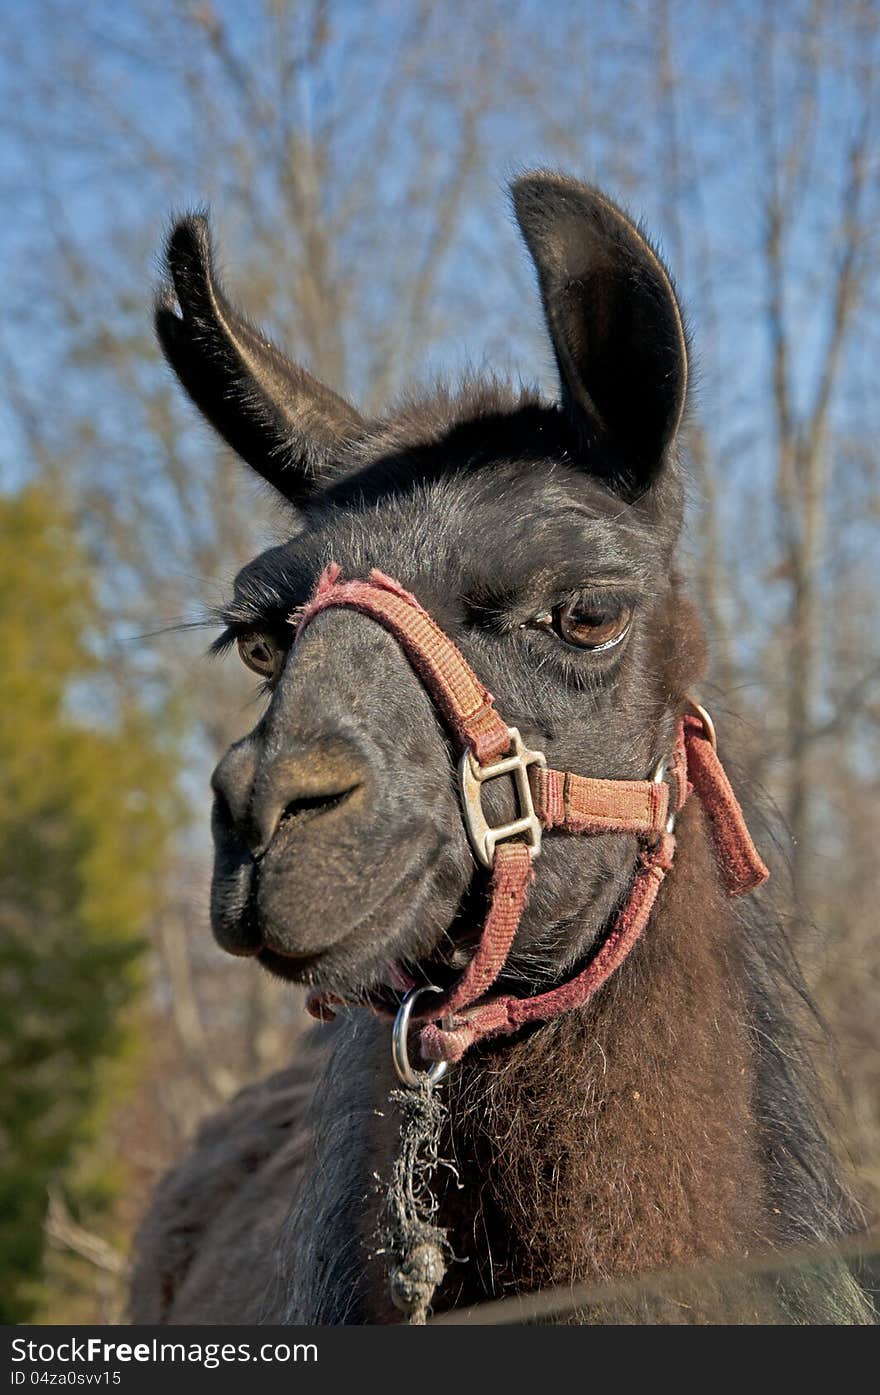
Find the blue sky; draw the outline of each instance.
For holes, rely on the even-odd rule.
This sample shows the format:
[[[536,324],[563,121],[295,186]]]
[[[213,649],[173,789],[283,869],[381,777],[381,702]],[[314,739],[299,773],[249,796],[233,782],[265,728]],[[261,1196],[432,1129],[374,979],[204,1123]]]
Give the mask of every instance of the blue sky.
[[[691,0],[554,1],[472,7],[459,0],[438,3],[402,77],[398,69],[416,30],[419,5],[338,2],[329,6],[330,30],[284,118],[297,139],[310,140],[333,120],[332,167],[321,196],[328,220],[340,209],[380,139],[385,153],[371,183],[362,227],[356,222],[335,251],[358,291],[345,327],[347,390],[366,391],[368,336],[394,314],[400,275],[409,276],[457,170],[465,109],[485,85],[489,92],[461,211],[430,295],[435,324],[432,341],[408,346],[393,381],[489,362],[552,387],[550,360],[530,273],[505,206],[505,182],[520,168],[551,163],[601,183],[642,217],[672,264],[693,331],[700,409],[713,449],[730,539],[729,569],[760,584],[773,547],[770,531],[773,436],[762,245],[766,139],[757,118],[772,76],[780,145],[788,144],[801,110],[808,1],[708,3]],[[135,410],[135,398],[163,388],[162,368],[150,345],[149,304],[158,248],[171,210],[210,201],[228,267],[253,274],[262,230],[282,226],[277,184],[234,83],[238,71],[264,101],[277,102],[279,37],[263,7],[216,1],[235,68],[223,71],[199,27],[182,22],[178,7],[146,0],[110,4],[4,0],[5,51],[0,102],[0,182],[10,214],[0,224],[6,303],[0,343],[14,386],[57,453],[83,451],[83,422],[94,431],[94,482],[124,499],[135,468],[143,509],[161,517],[165,502],[156,441]],[[845,5],[826,7],[804,189],[788,240],[786,299],[791,320],[794,393],[801,406],[808,401],[827,334],[837,224],[848,149],[861,123],[858,63],[876,63],[876,23],[870,49]],[[847,358],[835,409],[849,451],[876,437],[878,411],[873,383],[879,319],[873,290]],[[36,467],[18,412],[3,404],[2,480],[14,486]],[[94,356],[108,330],[126,346],[143,338],[127,383]],[[306,53],[312,5],[301,4],[284,23],[294,57]],[[867,549],[870,498],[856,510],[849,501],[847,546]],[[418,168],[427,167],[428,196],[412,208],[404,197]],[[229,141],[248,154],[249,177],[235,179],[225,154]],[[663,12],[676,82],[664,89]],[[182,415],[194,458],[206,450],[206,438]],[[61,272],[59,248],[80,268],[75,284]],[[669,131],[678,141],[678,171],[669,179]],[[849,472],[840,476],[844,490],[874,489]],[[772,57],[760,31],[769,13],[774,25]],[[876,216],[878,180],[869,195]]]

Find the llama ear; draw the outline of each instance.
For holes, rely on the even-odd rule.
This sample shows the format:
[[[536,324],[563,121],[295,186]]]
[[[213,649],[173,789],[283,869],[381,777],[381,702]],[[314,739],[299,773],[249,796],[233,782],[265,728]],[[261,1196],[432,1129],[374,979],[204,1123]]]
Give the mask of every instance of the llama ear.
[[[631,221],[601,192],[563,176],[539,171],[518,179],[511,188],[516,216],[537,270],[546,317],[561,376],[563,403],[574,421],[592,469],[630,499],[642,494],[658,475],[681,420],[687,389],[687,347],[681,314],[669,276],[658,257]]]
[[[341,446],[362,430],[362,419],[349,404],[292,362],[234,310],[225,297],[215,275],[209,225],[203,215],[188,215],[176,225],[167,243],[166,260],[170,281],[158,293],[155,315],[157,333],[166,358],[196,406],[235,451],[265,479],[294,503],[300,502],[334,477]]]

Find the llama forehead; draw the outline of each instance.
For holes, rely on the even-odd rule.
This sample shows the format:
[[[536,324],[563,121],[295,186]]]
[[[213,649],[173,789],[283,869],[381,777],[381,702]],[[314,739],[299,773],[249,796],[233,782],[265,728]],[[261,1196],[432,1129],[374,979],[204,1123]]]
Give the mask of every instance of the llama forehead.
[[[572,469],[552,471],[548,461],[546,473],[523,476],[516,463],[447,477],[371,504],[313,510],[304,529],[286,543],[269,549],[243,568],[236,579],[231,618],[241,623],[283,624],[292,610],[307,598],[321,569],[332,558],[348,576],[365,576],[373,566],[391,574],[431,605],[459,597],[490,603],[499,599],[528,605],[599,580],[617,582],[636,595],[654,584],[661,544],[649,522]]]
[[[555,588],[576,588],[597,578],[626,581],[635,590],[647,587],[662,569],[671,537],[652,512],[628,504],[577,463],[577,450],[563,412],[540,401],[534,393],[491,380],[470,383],[456,394],[444,389],[370,428],[347,448],[346,474],[297,516],[297,530],[287,543],[268,549],[239,572],[229,613],[235,623],[279,625],[308,597],[323,566],[332,558],[352,577],[379,567],[433,603],[456,594],[478,600],[526,592],[545,597]]]
[[[625,516],[630,512],[574,470],[556,469],[551,461],[541,461],[524,472],[519,462],[497,463],[421,485],[405,495],[394,495],[375,505],[334,513],[316,531],[325,556],[332,556],[349,574],[363,574],[375,565],[409,583],[423,578],[435,591],[479,589],[483,585],[511,591],[537,577],[563,573],[583,583],[599,572],[639,576],[653,547],[650,529]]]

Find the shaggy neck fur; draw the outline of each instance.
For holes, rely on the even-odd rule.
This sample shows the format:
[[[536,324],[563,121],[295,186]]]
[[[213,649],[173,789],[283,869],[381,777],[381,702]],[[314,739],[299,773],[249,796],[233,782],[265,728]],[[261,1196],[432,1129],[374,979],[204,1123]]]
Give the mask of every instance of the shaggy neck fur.
[[[800,1239],[821,1205],[807,1175],[821,1164],[805,1158],[797,1221],[776,1204],[805,1148],[774,1120],[775,1139],[768,1138],[767,1099],[778,1086],[759,1043],[761,1009],[738,920],[719,890],[701,811],[692,801],[681,820],[677,860],[643,941],[604,991],[586,1007],[515,1040],[476,1050],[453,1071],[445,1084],[451,1121],[443,1152],[453,1167],[438,1174],[441,1212],[456,1257],[434,1304],[435,1312],[556,1286],[615,1280],[678,1266],[743,1257]],[[286,1319],[305,1322],[394,1323],[402,1319],[389,1302],[386,1264],[372,1254],[379,1201],[377,1178],[388,1178],[396,1135],[389,1107],[388,1029],[359,1014],[341,1030],[322,1111],[313,1188],[303,1199],[283,1247]],[[858,1321],[862,1300],[846,1274],[839,1269],[808,1291],[767,1280],[700,1285],[696,1295],[665,1294],[575,1313],[578,1321]],[[808,1103],[802,1098],[800,1125],[809,1144],[815,1143]]]

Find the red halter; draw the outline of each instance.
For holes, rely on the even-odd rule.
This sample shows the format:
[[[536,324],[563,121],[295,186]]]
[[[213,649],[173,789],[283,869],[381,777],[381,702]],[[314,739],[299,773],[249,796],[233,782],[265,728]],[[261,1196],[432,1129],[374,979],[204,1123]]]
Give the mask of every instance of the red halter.
[[[319,613],[330,608],[351,608],[383,625],[397,640],[442,714],[460,751],[459,780],[465,823],[477,860],[491,870],[489,908],[473,958],[457,983],[425,1012],[419,1040],[423,1057],[434,1062],[456,1062],[472,1044],[486,1038],[513,1033],[527,1023],[547,1020],[586,1003],[624,960],[643,932],[675,851],[674,819],[693,789],[700,799],[708,821],[720,877],[729,896],[740,895],[760,885],[769,875],[750,837],[741,810],[715,750],[715,732],[707,713],[695,704],[679,723],[675,747],[650,780],[632,781],[591,778],[547,768],[544,754],[526,749],[516,728],[508,728],[493,706],[493,700],[455,645],[409,592],[375,569],[366,580],[340,581],[341,568],[333,562],[325,569],[307,606],[290,617],[298,638]],[[557,828],[579,834],[629,834],[638,837],[641,849],[633,885],[600,949],[579,974],[553,989],[528,998],[504,995],[483,999],[506,964],[523,913],[543,830]],[[491,829],[483,816],[480,793],[483,782],[505,774],[514,776],[521,814],[510,824]],[[318,1018],[332,1016],[333,995],[310,994],[307,1007]]]

